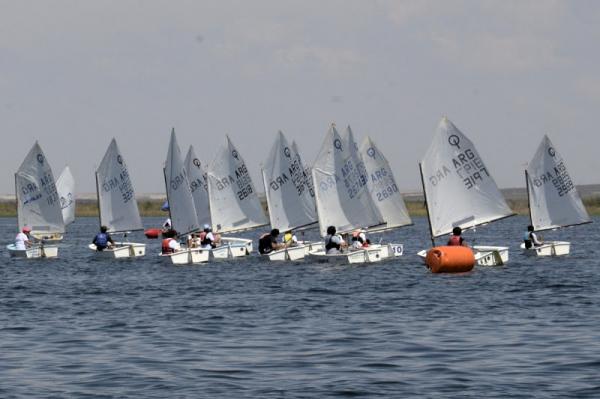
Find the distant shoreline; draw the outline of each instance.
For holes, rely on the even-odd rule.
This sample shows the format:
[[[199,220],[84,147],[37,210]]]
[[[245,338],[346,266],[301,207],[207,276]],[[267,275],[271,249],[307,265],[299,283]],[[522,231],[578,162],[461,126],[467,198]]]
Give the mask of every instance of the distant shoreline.
[[[150,217],[154,216],[159,217],[165,216],[168,213],[159,210],[164,202],[164,198],[159,199],[138,199],[138,206],[140,213],[143,217]],[[79,199],[76,203],[76,217],[98,217],[98,210],[96,201],[88,199]],[[405,196],[405,202],[410,215],[413,216],[426,216],[426,211],[423,200],[417,196]],[[16,207],[15,200],[0,200],[0,217],[16,217]],[[519,215],[528,215],[527,199],[508,199],[507,201],[512,210]],[[584,198],[583,201],[590,215],[600,216],[600,198],[595,196],[590,198]],[[266,210],[266,203],[262,200],[264,209]]]

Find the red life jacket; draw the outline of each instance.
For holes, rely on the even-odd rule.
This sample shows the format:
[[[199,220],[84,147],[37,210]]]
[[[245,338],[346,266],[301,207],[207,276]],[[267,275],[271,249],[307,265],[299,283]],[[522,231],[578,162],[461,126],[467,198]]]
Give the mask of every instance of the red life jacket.
[[[172,248],[170,248],[169,243],[174,239],[170,238],[167,238],[162,240],[162,253],[172,253],[174,252]]]
[[[456,235],[452,235],[449,240],[448,243],[449,246],[461,246],[463,240],[461,236]]]

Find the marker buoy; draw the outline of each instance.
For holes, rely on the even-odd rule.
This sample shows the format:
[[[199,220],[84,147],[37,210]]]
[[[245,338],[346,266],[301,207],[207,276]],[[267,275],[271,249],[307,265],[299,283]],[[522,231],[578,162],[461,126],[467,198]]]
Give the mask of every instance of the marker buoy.
[[[161,229],[155,228],[151,228],[153,229],[148,229],[144,231],[145,236],[149,239],[156,239],[160,236],[161,232]]]
[[[466,272],[471,271],[475,264],[475,260],[473,252],[469,247],[461,246],[441,246],[430,249],[427,253],[425,261],[432,273],[453,273]]]

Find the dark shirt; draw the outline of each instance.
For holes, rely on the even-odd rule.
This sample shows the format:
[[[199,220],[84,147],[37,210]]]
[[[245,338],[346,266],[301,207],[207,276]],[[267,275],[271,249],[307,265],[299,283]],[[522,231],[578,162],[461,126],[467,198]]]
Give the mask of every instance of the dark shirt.
[[[278,243],[277,242],[277,241],[275,237],[274,238],[271,234],[267,234],[262,236],[259,240],[259,253],[263,254],[267,254],[273,251],[273,245]]]

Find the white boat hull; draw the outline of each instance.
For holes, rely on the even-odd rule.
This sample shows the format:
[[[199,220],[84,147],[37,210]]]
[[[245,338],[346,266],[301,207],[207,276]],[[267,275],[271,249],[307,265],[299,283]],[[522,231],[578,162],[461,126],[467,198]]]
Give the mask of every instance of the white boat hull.
[[[249,255],[253,250],[253,245],[252,240],[239,238],[227,237],[229,238],[221,238],[221,245],[215,248],[204,250],[209,252],[212,259],[230,259],[242,257]]]
[[[33,246],[24,250],[19,250],[15,248],[14,244],[9,244],[7,248],[11,257],[18,258],[30,259],[41,258],[54,258],[58,256],[58,246],[54,245]]]
[[[398,257],[403,255],[403,244],[395,243],[390,243],[386,244],[372,244],[369,248],[373,247],[374,248],[381,247],[381,255],[383,259],[393,258]]]
[[[192,248],[190,249],[183,249],[174,253],[160,254],[162,258],[169,261],[174,265],[182,265],[204,263],[209,261],[210,250],[203,249],[199,248]]]
[[[95,244],[89,244],[88,247],[90,250],[94,251],[97,256],[112,258],[116,259],[140,257],[145,255],[146,244],[140,243],[117,242],[112,246],[107,248],[101,251],[97,251]]]
[[[472,247],[477,265],[482,266],[498,266],[503,265],[507,263],[509,259],[509,251],[508,247],[490,246],[476,246]],[[422,250],[416,254],[425,262],[428,250]]]
[[[306,256],[307,252],[308,245],[300,245],[273,251],[265,255],[269,260],[274,261],[293,261],[302,259]]]
[[[309,252],[309,256],[314,260],[318,262],[343,263],[350,264],[372,263],[379,262],[383,259],[382,254],[382,248],[370,248],[351,250],[348,252],[336,254],[326,254],[324,249],[317,250]]]
[[[524,243],[521,243],[520,247],[526,255],[545,256],[562,256],[570,254],[570,242],[553,241],[551,242],[546,242],[540,246],[535,246],[527,250]]]

